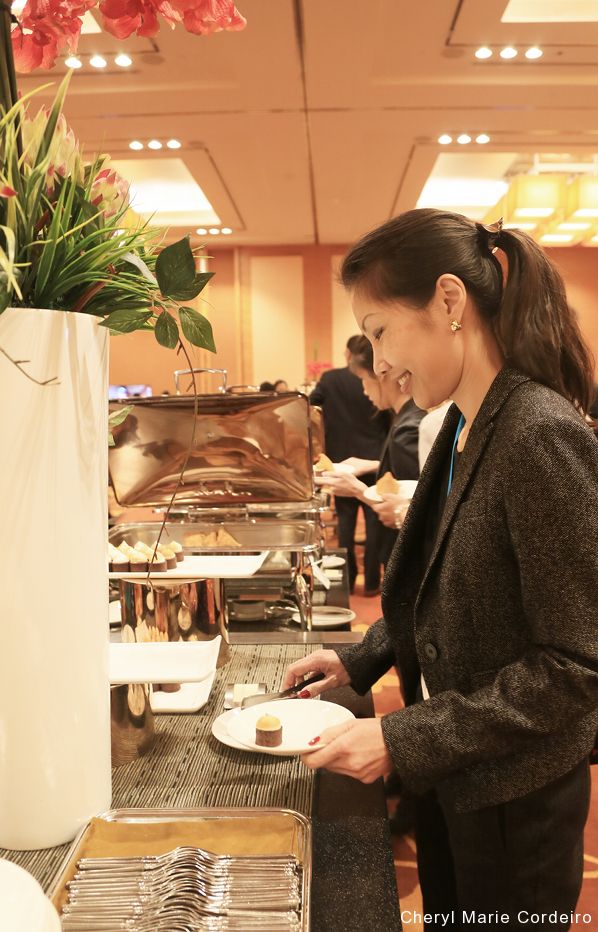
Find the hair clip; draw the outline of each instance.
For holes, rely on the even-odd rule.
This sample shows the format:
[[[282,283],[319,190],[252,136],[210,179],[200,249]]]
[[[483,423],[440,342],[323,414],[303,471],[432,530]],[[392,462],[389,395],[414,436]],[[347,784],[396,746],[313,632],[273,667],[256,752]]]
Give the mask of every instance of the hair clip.
[[[480,239],[482,245],[489,249],[493,252],[496,248],[498,244],[498,240],[502,232],[503,226],[503,218],[501,217],[494,223],[487,225],[478,222],[476,225]]]

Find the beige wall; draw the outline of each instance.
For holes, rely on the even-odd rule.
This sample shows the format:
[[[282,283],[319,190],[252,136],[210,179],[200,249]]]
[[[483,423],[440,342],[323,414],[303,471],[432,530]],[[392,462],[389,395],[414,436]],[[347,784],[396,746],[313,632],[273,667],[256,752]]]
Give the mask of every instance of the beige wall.
[[[337,268],[345,247],[337,246],[264,247],[214,250],[208,265],[216,274],[196,306],[211,319],[218,351],[216,355],[189,348],[194,365],[229,369],[229,384],[251,383],[257,380],[283,378],[298,384],[303,380],[306,364],[315,359],[342,365],[344,343],[356,330],[346,295],[336,281]],[[111,383],[150,383],[156,393],[174,390],[173,369],[187,367],[184,359],[158,345],[151,333],[140,333],[111,338]],[[598,290],[597,286],[598,250],[576,247],[549,250],[564,277],[570,301],[577,311],[582,330],[598,360]],[[202,390],[212,390],[217,383],[207,376],[199,382]]]

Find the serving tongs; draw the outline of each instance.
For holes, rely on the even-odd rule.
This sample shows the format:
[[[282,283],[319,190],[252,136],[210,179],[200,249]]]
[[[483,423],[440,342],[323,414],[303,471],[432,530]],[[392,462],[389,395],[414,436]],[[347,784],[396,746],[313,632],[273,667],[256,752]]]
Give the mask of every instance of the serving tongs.
[[[279,692],[258,694],[246,697],[242,700],[240,707],[242,710],[257,704],[274,700],[292,698],[302,691],[306,687],[315,683],[325,678],[325,673],[319,672],[305,679],[301,682],[283,691]]]

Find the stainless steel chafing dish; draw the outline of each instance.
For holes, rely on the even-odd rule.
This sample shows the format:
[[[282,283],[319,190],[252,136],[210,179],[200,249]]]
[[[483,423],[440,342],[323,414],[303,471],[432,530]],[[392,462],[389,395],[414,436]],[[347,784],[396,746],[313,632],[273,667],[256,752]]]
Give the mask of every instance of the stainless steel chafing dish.
[[[168,536],[179,541],[188,554],[245,554],[267,551],[269,555],[255,576],[244,580],[208,580],[176,586],[174,581],[142,586],[121,582],[123,622],[137,628],[141,624],[158,626],[159,638],[200,637],[221,631],[228,640],[229,623],[243,602],[288,602],[298,607],[302,630],[311,630],[312,560],[318,557],[324,544],[320,513],[325,503],[314,489],[312,464],[321,446],[321,429],[305,395],[295,392],[280,394],[253,392],[234,394],[220,392],[197,397],[181,396],[132,399],[133,411],[114,433],[116,445],[109,451],[110,478],[117,502],[123,507],[152,506],[156,512],[164,512],[173,496],[184,461],[189,453],[184,480],[169,515]],[[121,540],[154,542],[162,521],[116,525],[109,538],[117,547]],[[211,548],[197,545],[197,535],[222,527],[236,540],[238,546]],[[195,437],[188,452],[195,421]]]

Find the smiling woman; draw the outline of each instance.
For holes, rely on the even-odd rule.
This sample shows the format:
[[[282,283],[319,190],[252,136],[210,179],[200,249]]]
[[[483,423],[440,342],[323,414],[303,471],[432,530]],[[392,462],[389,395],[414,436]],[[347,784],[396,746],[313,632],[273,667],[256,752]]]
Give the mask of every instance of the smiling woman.
[[[387,569],[383,593],[383,618],[369,629],[362,644],[314,654],[288,668],[286,683],[309,671],[325,671],[327,678],[311,692],[325,690],[332,677],[363,694],[393,664],[398,666],[406,707],[381,718],[321,733],[322,748],[304,759],[308,767],[322,767],[370,782],[395,767],[405,790],[417,795],[416,836],[424,912],[456,917],[472,910],[487,916],[497,909],[515,919],[525,910],[564,914],[554,928],[568,929],[581,884],[583,841],[589,794],[588,758],[598,727],[598,644],[595,621],[598,538],[598,446],[584,418],[592,393],[592,366],[559,275],[533,241],[523,233],[485,227],[459,215],[430,209],[406,212],[363,238],[348,254],[342,266],[342,282],[351,291],[356,319],[373,345],[376,371],[400,381],[420,405],[428,407],[450,397],[454,402],[429,455]],[[504,253],[506,275],[494,252],[497,248]]]

